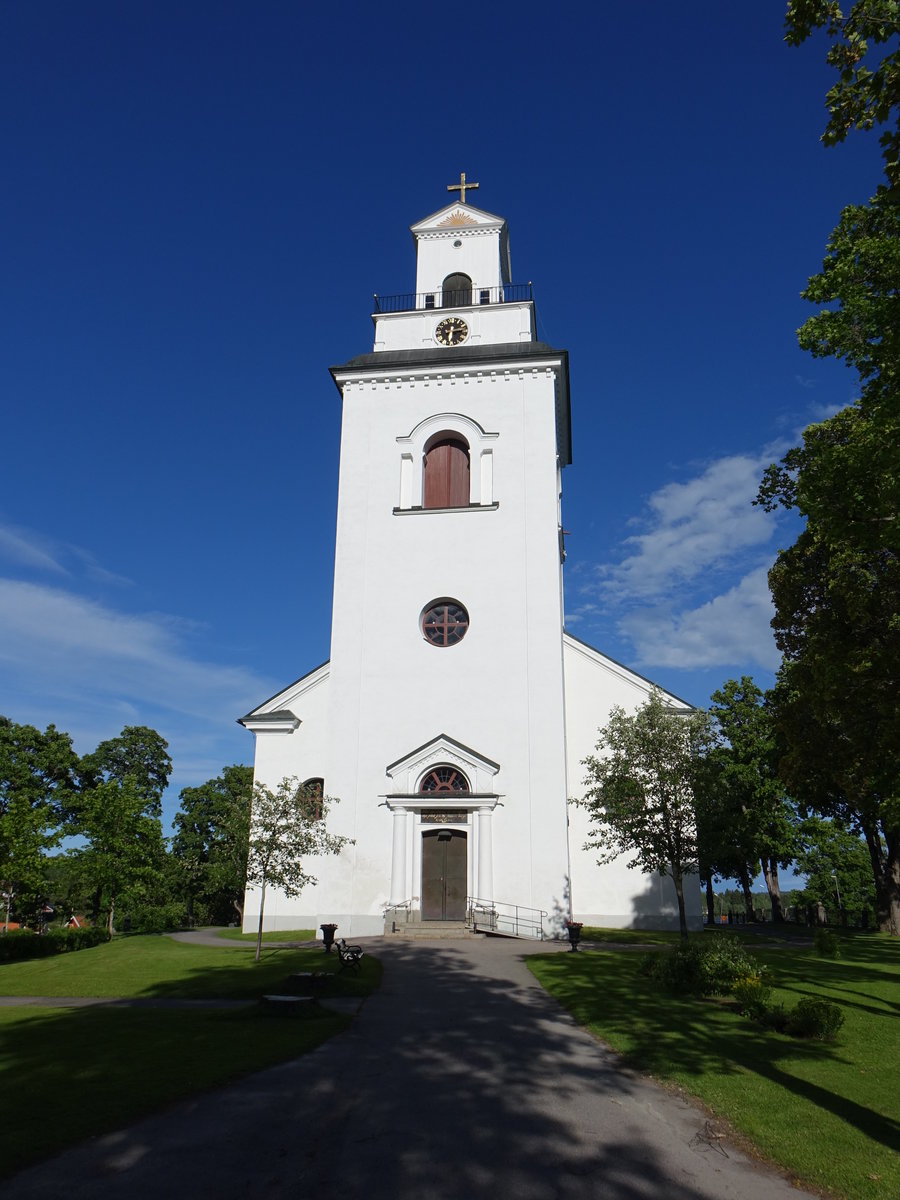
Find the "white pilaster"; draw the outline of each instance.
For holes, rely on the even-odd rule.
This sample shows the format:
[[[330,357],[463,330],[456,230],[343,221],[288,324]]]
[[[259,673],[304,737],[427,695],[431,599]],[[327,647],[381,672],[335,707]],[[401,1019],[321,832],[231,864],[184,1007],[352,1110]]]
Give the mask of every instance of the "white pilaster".
[[[491,808],[485,807],[477,810],[478,828],[478,853],[477,896],[478,900],[493,900],[493,867],[492,844],[492,813]]]
[[[409,899],[407,867],[407,811],[395,809],[392,814],[393,823],[392,854],[390,904],[399,904]]]

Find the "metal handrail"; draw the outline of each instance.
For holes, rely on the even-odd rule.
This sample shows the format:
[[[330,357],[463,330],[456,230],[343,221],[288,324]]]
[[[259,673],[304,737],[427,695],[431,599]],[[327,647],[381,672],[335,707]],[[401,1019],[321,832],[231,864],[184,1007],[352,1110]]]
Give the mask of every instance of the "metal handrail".
[[[484,288],[476,286],[460,290],[456,289],[444,292],[439,289],[424,293],[408,293],[386,296],[374,295],[374,312],[379,314],[447,308],[460,308],[513,303],[533,300],[533,286],[530,282],[522,284],[507,284]]]
[[[549,915],[546,911],[501,901],[483,899],[476,897],[467,897],[466,905],[468,923],[475,929],[481,928],[494,932],[543,940],[544,936],[543,918]]]

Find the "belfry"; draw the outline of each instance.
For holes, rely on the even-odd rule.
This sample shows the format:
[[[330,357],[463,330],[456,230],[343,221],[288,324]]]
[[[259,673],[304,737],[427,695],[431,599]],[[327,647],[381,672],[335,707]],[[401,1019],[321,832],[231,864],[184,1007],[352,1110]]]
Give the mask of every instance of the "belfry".
[[[330,659],[240,719],[256,736],[255,778],[273,788],[285,777],[317,782],[340,802],[329,815],[329,829],[355,839],[338,857],[319,859],[311,868],[319,881],[294,900],[269,892],[265,909],[266,929],[288,929],[337,922],[342,936],[374,934],[406,924],[464,921],[506,932],[551,934],[569,916],[607,926],[677,927],[677,908],[670,880],[629,871],[623,859],[601,868],[585,849],[587,815],[566,801],[582,794],[582,764],[614,704],[632,710],[645,701],[652,684],[563,630],[562,471],[572,459],[568,353],[537,340],[532,285],[513,280],[507,221],[468,203],[465,174],[455,189],[461,197],[411,227],[417,254],[414,292],[375,298],[373,349],[330,370],[343,402]],[[255,930],[259,897],[247,891],[244,923]],[[699,887],[688,897],[690,920],[700,925]]]

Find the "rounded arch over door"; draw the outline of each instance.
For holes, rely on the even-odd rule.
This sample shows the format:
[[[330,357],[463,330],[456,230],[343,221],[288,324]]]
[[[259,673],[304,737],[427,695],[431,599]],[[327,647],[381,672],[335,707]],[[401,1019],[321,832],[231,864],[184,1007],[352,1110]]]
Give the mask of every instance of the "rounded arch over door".
[[[468,275],[461,273],[452,273],[445,278],[442,285],[442,307],[458,307],[472,305],[472,280]]]

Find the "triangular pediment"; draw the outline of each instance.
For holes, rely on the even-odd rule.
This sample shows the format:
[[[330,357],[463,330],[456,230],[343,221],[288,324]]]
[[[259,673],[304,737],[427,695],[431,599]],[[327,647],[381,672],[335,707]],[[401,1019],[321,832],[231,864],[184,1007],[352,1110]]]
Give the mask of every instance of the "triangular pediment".
[[[493,791],[493,781],[501,766],[481,753],[445,734],[439,734],[422,745],[417,747],[386,767],[386,773],[391,780],[393,793],[409,794],[416,793],[421,776],[437,765],[445,763],[455,766],[468,777],[471,793],[487,793]]]
[[[417,237],[425,233],[438,232],[469,227],[491,228],[500,230],[507,224],[504,218],[477,208],[469,204],[455,201],[411,226],[411,232]]]

